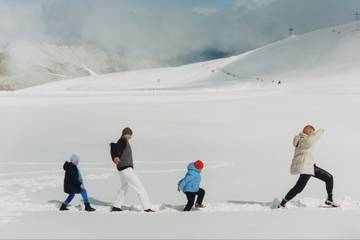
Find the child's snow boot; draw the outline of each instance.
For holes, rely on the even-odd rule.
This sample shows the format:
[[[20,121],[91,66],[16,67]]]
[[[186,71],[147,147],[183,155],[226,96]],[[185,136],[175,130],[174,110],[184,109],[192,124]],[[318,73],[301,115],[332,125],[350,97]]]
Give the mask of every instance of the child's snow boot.
[[[96,210],[97,209],[92,208],[90,204],[91,203],[85,203],[85,211],[92,212]]]
[[[64,203],[63,202],[59,210],[61,211],[65,211],[70,210],[66,207],[68,206]]]
[[[195,204],[195,208],[198,209],[205,208],[205,205],[201,204]]]
[[[110,211],[111,212],[119,212],[124,211],[120,208],[118,208],[113,206]]]

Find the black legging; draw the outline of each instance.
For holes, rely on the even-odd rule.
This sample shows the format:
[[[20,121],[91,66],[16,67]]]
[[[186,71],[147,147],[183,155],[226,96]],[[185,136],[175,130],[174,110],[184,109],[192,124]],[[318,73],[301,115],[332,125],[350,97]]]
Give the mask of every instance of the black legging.
[[[332,200],[333,185],[334,185],[333,177],[331,174],[324,170],[314,165],[315,174],[314,177],[325,182],[326,184],[326,188],[328,196],[328,200]],[[296,184],[288,193],[285,197],[285,201],[289,201],[293,199],[296,195],[302,192],[310,178],[313,176],[311,175],[305,174],[301,174]]]
[[[196,205],[197,204],[201,205],[203,201],[205,194],[205,190],[201,188],[200,188],[198,192],[185,192],[186,195],[188,200],[186,207],[185,206],[184,211],[191,211],[192,208],[194,204],[196,196],[198,196],[196,201]]]

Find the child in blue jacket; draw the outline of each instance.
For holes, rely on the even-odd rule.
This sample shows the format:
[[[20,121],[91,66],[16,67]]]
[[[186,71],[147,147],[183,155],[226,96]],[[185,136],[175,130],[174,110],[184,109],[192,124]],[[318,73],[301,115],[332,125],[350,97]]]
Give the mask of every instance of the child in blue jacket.
[[[199,187],[201,181],[201,177],[200,173],[204,167],[203,161],[198,160],[195,162],[190,163],[187,167],[188,171],[185,177],[178,182],[178,189],[179,193],[181,191],[185,193],[188,201],[186,206],[183,211],[191,211],[194,205],[196,196],[197,196],[196,205],[195,203],[195,208],[204,208],[204,205],[202,204],[205,194],[205,190]]]
[[[91,207],[88,196],[87,192],[83,183],[83,180],[80,172],[78,166],[80,159],[77,155],[73,154],[69,160],[64,163],[63,169],[65,170],[64,187],[64,192],[68,194],[69,194],[67,198],[62,204],[60,208],[60,211],[64,211],[69,210],[67,207],[73,199],[75,196],[75,194],[81,194],[83,198],[85,206],[85,210],[89,212],[95,211],[95,209]]]

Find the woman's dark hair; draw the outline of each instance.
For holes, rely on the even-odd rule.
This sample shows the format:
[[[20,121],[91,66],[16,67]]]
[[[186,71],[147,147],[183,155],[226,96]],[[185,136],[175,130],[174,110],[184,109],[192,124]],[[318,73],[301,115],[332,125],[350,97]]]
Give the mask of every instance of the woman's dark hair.
[[[124,128],[122,132],[122,136],[127,135],[133,135],[133,131],[128,127]]]

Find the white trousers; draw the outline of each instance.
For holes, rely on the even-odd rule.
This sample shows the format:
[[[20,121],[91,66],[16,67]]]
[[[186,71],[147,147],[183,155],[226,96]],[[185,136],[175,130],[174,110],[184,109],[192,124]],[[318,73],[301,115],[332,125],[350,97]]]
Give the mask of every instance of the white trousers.
[[[127,168],[127,169],[120,171],[119,172],[119,173],[121,184],[119,191],[114,204],[113,206],[119,208],[121,208],[124,203],[125,199],[128,189],[129,186],[134,189],[138,196],[140,200],[142,206],[144,210],[151,208],[151,205],[149,197],[147,192],[142,183],[132,168]]]

